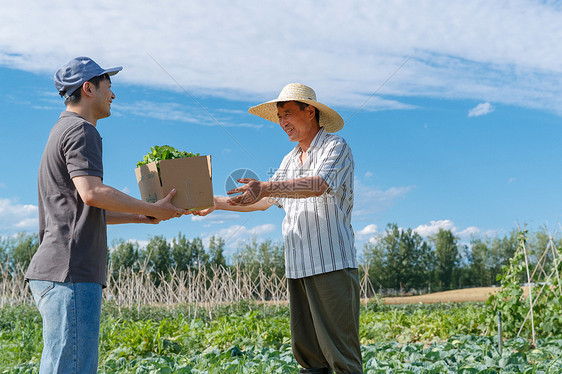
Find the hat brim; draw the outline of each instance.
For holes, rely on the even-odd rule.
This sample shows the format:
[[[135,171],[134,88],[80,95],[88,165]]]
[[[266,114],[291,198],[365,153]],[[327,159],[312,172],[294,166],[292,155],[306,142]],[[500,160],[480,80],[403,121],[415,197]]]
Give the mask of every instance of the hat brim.
[[[344,122],[341,116],[334,110],[323,104],[313,100],[305,100],[297,99],[296,101],[302,102],[313,106],[318,109],[320,114],[319,119],[319,125],[325,128],[326,131],[331,133],[339,131],[343,128]],[[276,99],[251,107],[248,111],[253,114],[275,123],[279,124],[277,102],[287,101]]]

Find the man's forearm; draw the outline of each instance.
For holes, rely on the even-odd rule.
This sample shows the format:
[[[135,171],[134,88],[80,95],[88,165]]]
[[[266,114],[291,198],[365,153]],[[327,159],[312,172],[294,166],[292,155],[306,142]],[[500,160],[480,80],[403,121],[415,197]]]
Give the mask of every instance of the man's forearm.
[[[104,209],[107,211],[116,212],[127,213],[139,215],[150,215],[154,210],[153,205],[134,198],[112,187],[102,184],[100,184],[92,188],[90,196],[84,202],[89,205]]]
[[[307,177],[294,179],[283,181],[275,181],[263,182],[252,179],[241,178],[238,181],[245,184],[229,191],[230,194],[241,192],[242,194],[231,197],[228,201],[229,204],[236,207],[243,206],[250,207],[263,202],[267,202],[269,208],[273,203],[273,198],[304,198],[320,196],[329,188],[328,184],[319,176]],[[245,211],[247,210],[236,209],[239,211]],[[224,209],[227,210],[235,210],[233,209]]]
[[[261,211],[268,209],[274,203],[267,198],[262,199],[256,203],[248,205],[232,205],[228,203],[229,197],[223,197],[215,196],[215,209],[222,210],[242,212],[249,212],[263,210]]]
[[[115,224],[138,223],[142,223],[148,220],[146,216],[138,214],[126,213],[117,212],[111,211],[106,211],[107,224]]]
[[[314,177],[307,177],[294,179],[283,181],[276,181],[264,182],[265,196],[273,197],[294,198],[304,198],[320,196],[327,190],[329,186],[321,177],[316,176]]]
[[[104,184],[99,177],[91,176],[83,176],[73,178],[74,183],[80,196],[85,204],[103,209],[107,211],[136,214],[146,216],[155,217],[160,220],[166,220],[173,217],[177,217],[186,212],[170,204],[174,194],[173,191],[164,198],[155,203],[148,203],[130,196],[124,193]]]

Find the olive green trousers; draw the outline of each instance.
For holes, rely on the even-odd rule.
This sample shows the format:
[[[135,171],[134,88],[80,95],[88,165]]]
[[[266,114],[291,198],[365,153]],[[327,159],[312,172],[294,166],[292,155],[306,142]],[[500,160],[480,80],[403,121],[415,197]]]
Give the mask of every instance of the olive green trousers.
[[[291,337],[293,353],[297,362],[305,369],[326,368],[331,368],[337,373],[363,373],[359,336],[360,287],[357,269],[344,269],[336,271],[297,279],[288,279],[290,314]]]

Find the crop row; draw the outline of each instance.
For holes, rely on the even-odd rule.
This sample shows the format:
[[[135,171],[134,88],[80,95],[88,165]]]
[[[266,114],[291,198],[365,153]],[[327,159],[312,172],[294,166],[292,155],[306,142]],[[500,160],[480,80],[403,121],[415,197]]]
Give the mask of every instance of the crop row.
[[[195,318],[189,315],[189,306],[128,308],[119,308],[107,302],[103,311],[100,344],[100,373],[295,373],[298,367],[291,354],[288,311],[286,307],[273,307],[251,303],[241,303],[223,307]],[[497,337],[485,337],[485,328],[478,320],[483,308],[478,305],[457,305],[394,307],[386,307],[373,303],[363,307],[361,314],[361,336],[365,373],[495,373],[519,373],[562,372],[562,339],[553,338],[539,340],[536,347],[531,347],[527,339],[519,338],[505,341],[502,354],[498,351]],[[41,349],[41,320],[34,307],[29,305],[0,308],[0,373],[36,373]]]

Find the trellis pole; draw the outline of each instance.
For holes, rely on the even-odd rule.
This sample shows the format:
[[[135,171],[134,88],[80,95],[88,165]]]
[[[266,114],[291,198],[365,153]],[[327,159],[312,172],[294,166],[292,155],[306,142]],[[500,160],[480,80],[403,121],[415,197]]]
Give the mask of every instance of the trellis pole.
[[[534,322],[533,309],[532,286],[530,274],[529,267],[528,255],[526,247],[526,241],[527,240],[523,239],[523,248],[525,260],[526,269],[528,284],[529,293],[530,313],[531,324],[532,336],[532,340],[533,346],[536,346],[536,342]]]
[[[549,245],[552,251],[553,257],[554,266],[556,273],[557,280],[559,288],[559,290],[562,294],[562,285],[560,281],[560,275],[559,277],[558,267],[560,260],[560,256],[558,252],[558,250],[553,240],[552,234],[551,236],[549,232]]]

